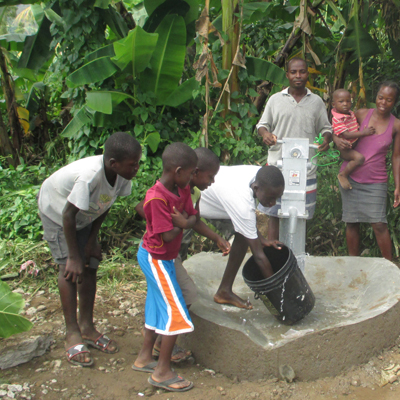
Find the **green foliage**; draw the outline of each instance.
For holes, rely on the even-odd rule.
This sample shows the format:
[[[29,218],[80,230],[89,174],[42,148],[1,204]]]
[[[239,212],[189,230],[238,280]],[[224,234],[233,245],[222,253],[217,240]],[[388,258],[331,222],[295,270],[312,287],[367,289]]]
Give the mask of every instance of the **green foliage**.
[[[49,169],[44,166],[29,166],[22,164],[15,169],[11,167],[4,169],[0,167],[0,186],[2,195],[0,198],[0,239],[11,239],[20,238],[38,240],[41,238],[42,229],[37,210],[36,198],[42,181],[47,177]]]
[[[0,338],[6,338],[14,334],[30,330],[32,326],[31,322],[25,318],[19,315],[24,307],[24,301],[21,294],[11,292],[7,284],[0,281]]]

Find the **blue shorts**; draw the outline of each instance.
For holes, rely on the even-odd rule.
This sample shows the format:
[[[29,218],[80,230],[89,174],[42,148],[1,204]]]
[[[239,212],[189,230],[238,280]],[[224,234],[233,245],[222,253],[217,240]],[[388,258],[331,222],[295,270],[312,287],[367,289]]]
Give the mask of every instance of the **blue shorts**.
[[[316,206],[317,188],[317,179],[307,179],[306,188],[306,210],[308,211],[308,215],[307,219],[312,219],[315,211]],[[281,208],[281,197],[276,202],[276,204],[272,207],[265,207],[260,204],[258,206],[258,210],[270,216],[278,217],[278,212]]]
[[[177,282],[174,263],[174,260],[158,260],[153,258],[147,250],[140,246],[137,257],[140,266],[146,278],[147,286],[147,294],[145,308],[145,327],[159,334],[166,335],[173,335],[185,333],[194,331],[194,327],[192,322],[183,297],[182,292]]]

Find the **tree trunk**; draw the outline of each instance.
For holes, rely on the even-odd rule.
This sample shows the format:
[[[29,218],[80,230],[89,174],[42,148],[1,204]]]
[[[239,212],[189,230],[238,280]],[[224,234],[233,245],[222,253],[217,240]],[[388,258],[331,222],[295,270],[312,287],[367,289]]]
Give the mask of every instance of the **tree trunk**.
[[[222,54],[222,68],[226,70],[230,71],[232,67],[232,63],[235,56],[238,45],[239,35],[239,22],[235,14],[239,12],[238,4],[238,0],[222,0],[222,19],[223,31],[228,37],[227,42],[223,45]],[[238,66],[233,66],[233,70],[230,77],[229,86],[229,91],[225,91],[223,95],[222,102],[224,106],[224,110],[221,114],[225,117],[228,114],[230,106],[230,96],[233,91],[239,91]]]
[[[8,162],[13,166],[15,167],[18,165],[19,161],[16,153],[14,149],[8,136],[7,129],[6,125],[4,123],[3,118],[1,114],[1,108],[0,111],[0,155],[6,157]]]
[[[2,150],[7,151],[6,155],[12,154],[14,160],[18,165],[19,161],[16,154],[20,149],[23,136],[22,128],[20,124],[17,109],[17,105],[14,98],[14,93],[12,81],[11,77],[8,71],[5,58],[3,53],[0,48],[0,60],[1,80],[7,107],[8,118],[11,134],[13,146],[12,145],[13,149],[10,154],[9,150],[3,149]],[[7,146],[7,142],[2,133],[1,142],[1,146]],[[7,137],[7,132],[5,129],[5,134]]]

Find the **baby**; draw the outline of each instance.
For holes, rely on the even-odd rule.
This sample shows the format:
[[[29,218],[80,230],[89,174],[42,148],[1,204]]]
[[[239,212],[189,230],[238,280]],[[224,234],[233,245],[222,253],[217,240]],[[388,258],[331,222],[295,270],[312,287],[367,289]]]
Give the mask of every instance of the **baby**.
[[[334,134],[341,136],[353,144],[353,147],[358,138],[375,134],[375,128],[369,127],[359,132],[359,125],[353,111],[351,111],[351,97],[349,91],[342,89],[338,89],[333,94],[332,124]],[[352,188],[350,183],[348,177],[356,168],[364,163],[365,159],[363,155],[352,148],[340,151],[340,154],[342,159],[348,162],[347,166],[338,175],[339,182],[343,189],[347,190]]]

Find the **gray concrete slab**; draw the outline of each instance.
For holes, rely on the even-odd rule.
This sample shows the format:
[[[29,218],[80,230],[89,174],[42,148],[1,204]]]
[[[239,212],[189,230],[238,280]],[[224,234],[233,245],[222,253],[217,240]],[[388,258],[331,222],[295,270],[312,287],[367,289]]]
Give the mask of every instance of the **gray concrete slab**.
[[[400,272],[396,265],[384,259],[351,257],[306,257],[305,276],[316,297],[315,307],[308,316],[293,326],[285,326],[273,317],[260,300],[255,300],[254,295],[243,281],[240,270],[233,290],[243,298],[249,298],[255,308],[251,311],[214,303],[213,296],[219,284],[226,265],[226,258],[214,253],[199,253],[185,262],[185,267],[194,280],[198,289],[199,299],[191,308],[196,332],[183,337],[183,342],[193,350],[198,361],[225,374],[250,379],[258,379],[270,374],[278,376],[279,365],[289,364],[300,379],[312,379],[339,374],[351,366],[364,362],[384,348],[391,345],[400,334]]]

